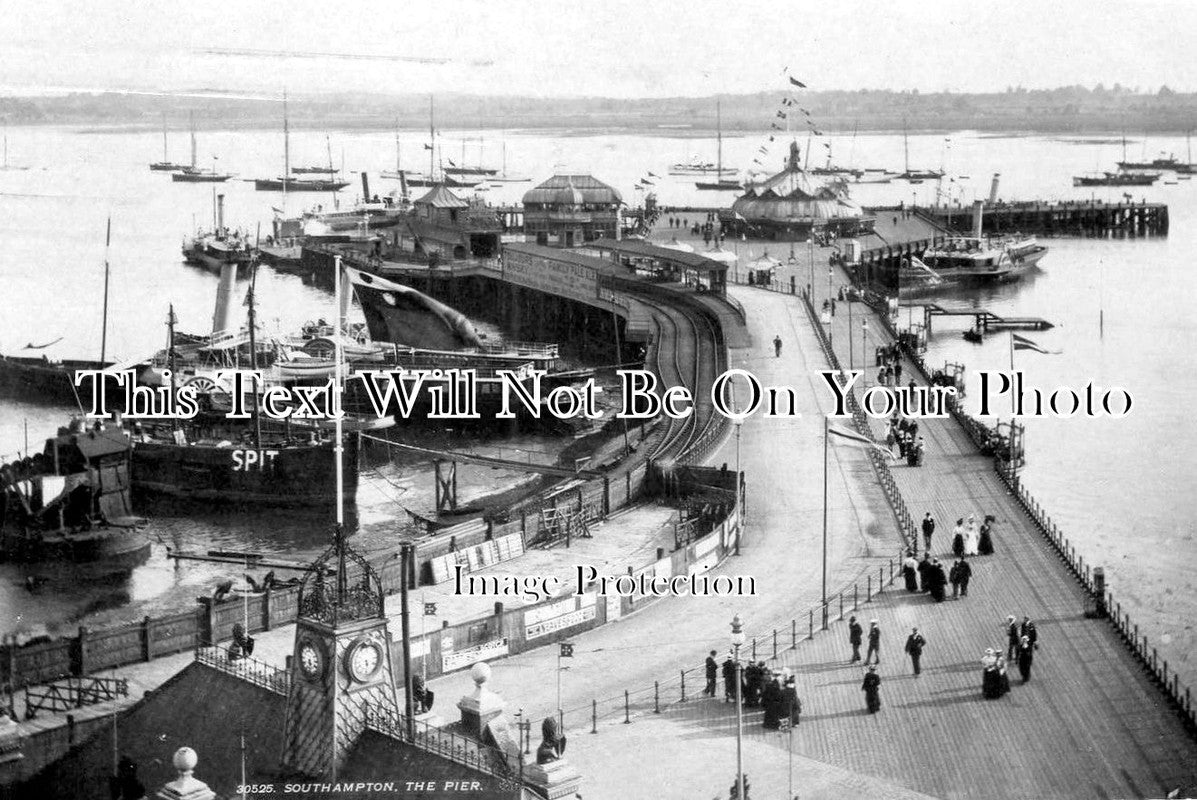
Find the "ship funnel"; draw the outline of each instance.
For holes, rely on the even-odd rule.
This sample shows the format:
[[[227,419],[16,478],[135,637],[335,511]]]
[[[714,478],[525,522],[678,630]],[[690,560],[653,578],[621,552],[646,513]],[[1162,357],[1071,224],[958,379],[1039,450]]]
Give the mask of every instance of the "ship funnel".
[[[990,192],[988,201],[991,206],[996,204],[998,195],[1000,177],[1000,173],[995,173],[992,179]]]
[[[983,222],[983,217],[984,201],[976,200],[973,205],[973,236],[976,238],[982,238]]]
[[[343,270],[341,274],[341,279],[340,304],[338,310],[338,321],[337,326],[339,334],[343,333],[346,326],[349,313],[352,307],[353,290],[353,286],[351,278],[348,272]]]
[[[224,206],[224,194],[217,194],[217,208],[216,231],[217,236],[221,235],[224,228],[223,216]]]
[[[361,174],[361,181],[363,196],[363,203],[368,203],[370,200],[369,184],[367,172],[363,171]]]
[[[229,331],[234,302],[234,291],[236,272],[236,263],[226,262],[221,265],[220,279],[217,290],[212,329],[212,334],[216,336]]]

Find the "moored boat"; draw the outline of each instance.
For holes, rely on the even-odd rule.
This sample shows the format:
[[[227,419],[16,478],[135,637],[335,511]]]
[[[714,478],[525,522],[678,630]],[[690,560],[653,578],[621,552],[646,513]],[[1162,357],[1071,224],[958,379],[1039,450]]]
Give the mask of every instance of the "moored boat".
[[[1015,236],[1001,238],[983,237],[958,237],[949,239],[941,244],[927,249],[922,256],[921,263],[938,277],[946,281],[1002,281],[1013,280],[1034,266],[1047,253],[1047,248],[1036,241],[1034,237]]]
[[[0,466],[0,558],[27,561],[139,563],[147,557],[151,545],[140,529],[144,522],[132,515],[130,497],[130,437],[118,426],[97,423],[88,428],[79,419],[46,440],[42,453]]]
[[[1073,177],[1073,185],[1078,187],[1085,186],[1107,186],[1114,187],[1137,186],[1151,186],[1160,178],[1160,173],[1156,172],[1151,173],[1131,172],[1110,172],[1106,171],[1086,174]]]

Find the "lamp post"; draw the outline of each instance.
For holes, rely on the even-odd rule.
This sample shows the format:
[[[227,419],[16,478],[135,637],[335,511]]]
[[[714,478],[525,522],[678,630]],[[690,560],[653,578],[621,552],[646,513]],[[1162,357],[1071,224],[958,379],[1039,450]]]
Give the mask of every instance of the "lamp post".
[[[822,574],[821,593],[822,615],[822,630],[828,630],[827,583],[827,542],[828,520],[828,452],[829,417],[824,414],[823,459],[823,518],[822,541]]]
[[[734,555],[740,555],[740,542],[742,534],[743,524],[742,502],[743,498],[742,489],[743,485],[741,469],[741,436],[743,420],[738,418],[733,421],[736,435],[736,534],[734,548]]]
[[[740,649],[745,640],[741,619],[737,613],[731,622],[733,654],[735,673],[735,696],[737,725],[736,730],[736,778],[737,800],[744,800],[744,781],[742,755],[743,718],[743,707],[741,694],[742,678],[739,657]]]
[[[833,296],[833,289],[832,285],[833,275],[833,268],[829,265],[827,274],[828,276],[828,300],[830,301]]]
[[[853,338],[851,334],[852,329],[852,293],[848,291],[845,295],[845,300],[848,310],[848,317],[849,325],[847,338],[849,347],[848,359],[849,361],[849,371],[854,370],[853,359]]]
[[[867,347],[867,339],[868,327],[867,318],[862,319],[861,335],[862,337],[862,371],[864,374],[864,384],[867,388],[868,382]]]
[[[814,244],[813,230],[807,240],[808,246],[809,273],[808,293],[813,293],[813,289],[814,271],[813,272],[814,254],[813,252]]]

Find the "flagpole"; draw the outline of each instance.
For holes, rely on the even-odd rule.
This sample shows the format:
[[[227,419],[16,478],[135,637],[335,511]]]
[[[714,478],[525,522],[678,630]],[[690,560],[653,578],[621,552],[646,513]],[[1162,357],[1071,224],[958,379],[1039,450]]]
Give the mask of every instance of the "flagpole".
[[[1012,482],[1016,477],[1015,467],[1015,456],[1014,433],[1016,402],[1014,392],[1015,373],[1014,360],[1014,335],[1012,331],[1009,333],[1010,361],[1011,401],[1011,416],[1009,432],[1009,455],[1010,475]]]
[[[423,649],[428,647],[426,637],[426,617],[428,613],[427,605],[425,599],[425,592],[421,591],[421,598],[422,609],[421,620],[421,639]],[[425,651],[421,657],[422,671],[422,678],[426,684],[427,679],[426,670],[429,651]]]
[[[824,415],[823,462],[823,519],[822,542],[822,582],[821,587],[822,609],[822,629],[827,630],[827,540],[828,518],[828,453],[829,421],[828,415]]]

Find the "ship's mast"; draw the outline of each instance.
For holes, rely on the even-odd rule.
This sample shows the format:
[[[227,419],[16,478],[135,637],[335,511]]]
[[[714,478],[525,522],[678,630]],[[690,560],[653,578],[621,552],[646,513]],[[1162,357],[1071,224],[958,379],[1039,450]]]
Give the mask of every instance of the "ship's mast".
[[[430,151],[430,164],[428,177],[430,183],[434,181],[435,169],[435,137],[434,114],[434,97],[430,94],[430,143],[429,147]]]
[[[336,508],[335,513],[338,532],[342,529],[344,518],[343,499],[344,487],[343,442],[343,427],[337,392],[343,388],[342,377],[343,343],[342,339],[345,323],[345,316],[342,306],[342,271],[341,256],[334,256],[334,299],[337,322],[334,334],[334,402],[333,410],[334,418],[334,441]]]
[[[197,157],[197,152],[196,135],[194,119],[194,114],[193,110],[190,114],[190,132],[191,154],[191,167],[193,171],[196,169]]]
[[[290,170],[289,143],[289,126],[287,96],[285,89],[283,94],[284,150],[284,169],[282,181],[283,187],[283,200],[285,209],[286,192],[289,181]]]
[[[101,368],[105,367],[108,312],[109,282],[110,267],[109,269],[109,250],[111,234],[111,217],[109,217],[107,223],[104,265],[104,283],[102,329],[101,349],[100,358]]]
[[[716,181],[721,180],[722,172],[722,149],[721,126],[721,103],[717,100],[717,170]]]
[[[163,127],[163,163],[168,163],[168,145],[167,130],[166,115],[164,111],[162,115]]]
[[[258,365],[256,346],[256,299],[255,295],[257,271],[257,264],[255,255],[247,298],[250,353],[251,370],[256,372]],[[258,388],[255,382],[253,393],[254,447],[261,448],[261,421],[259,405],[259,395]]]
[[[401,156],[400,139],[399,118],[396,116],[395,134],[396,156],[396,172],[397,174],[401,172]]]

